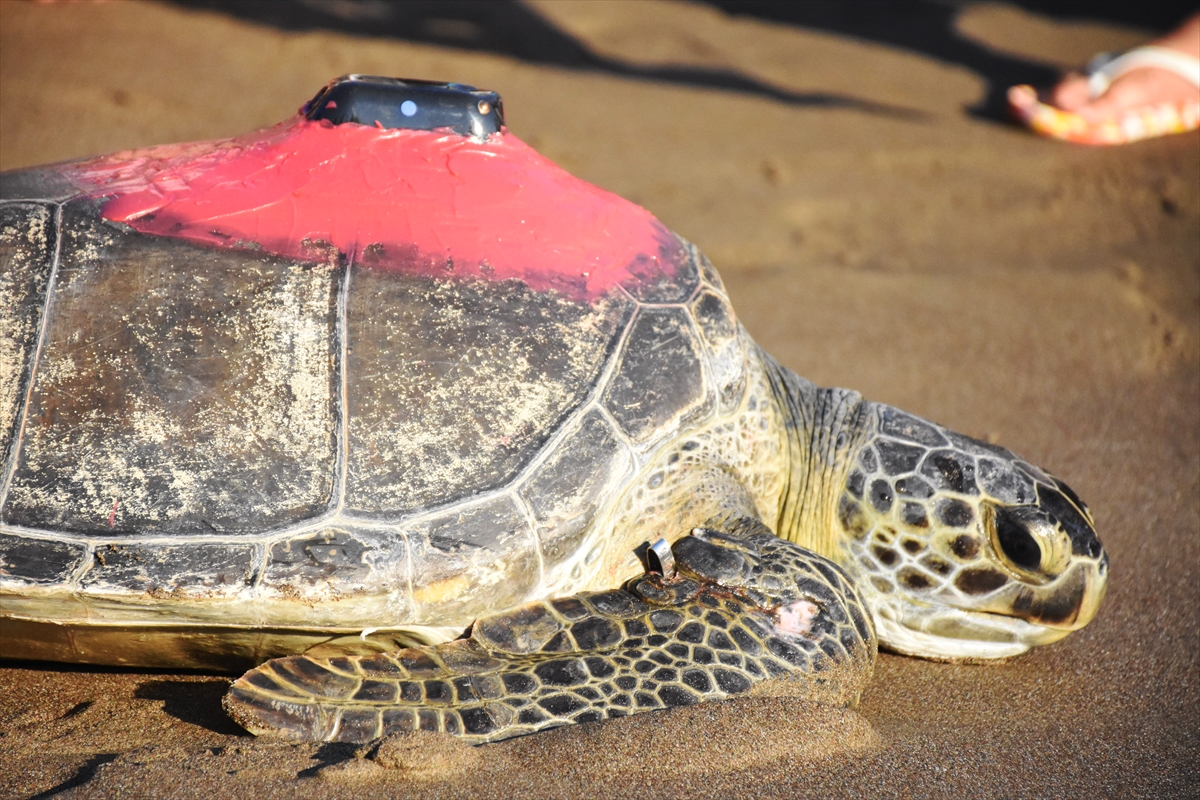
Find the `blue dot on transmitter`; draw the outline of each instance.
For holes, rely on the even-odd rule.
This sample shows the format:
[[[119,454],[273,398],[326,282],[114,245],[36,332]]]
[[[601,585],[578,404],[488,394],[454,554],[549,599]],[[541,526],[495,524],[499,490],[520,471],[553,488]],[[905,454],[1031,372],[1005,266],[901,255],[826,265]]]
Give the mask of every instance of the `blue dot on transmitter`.
[[[418,108],[416,103],[410,100],[406,100],[401,104],[400,109],[402,114],[407,117],[411,117],[417,113]]]

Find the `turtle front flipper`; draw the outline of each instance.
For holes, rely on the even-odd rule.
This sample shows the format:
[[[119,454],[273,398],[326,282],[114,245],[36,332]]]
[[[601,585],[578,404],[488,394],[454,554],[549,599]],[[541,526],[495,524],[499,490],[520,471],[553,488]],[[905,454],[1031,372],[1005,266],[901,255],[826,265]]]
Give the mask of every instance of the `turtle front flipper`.
[[[491,742],[554,727],[758,692],[797,695],[848,706],[856,702],[872,671],[877,645],[869,613],[841,570],[826,559],[775,537],[760,526],[731,534],[700,528],[674,545],[678,575],[647,574],[622,589],[539,602],[476,621],[469,639],[375,655],[326,658],[301,655],[272,660],[236,680],[225,699],[225,709],[251,733],[309,740],[364,742],[392,733],[421,730],[448,732],[473,743]]]

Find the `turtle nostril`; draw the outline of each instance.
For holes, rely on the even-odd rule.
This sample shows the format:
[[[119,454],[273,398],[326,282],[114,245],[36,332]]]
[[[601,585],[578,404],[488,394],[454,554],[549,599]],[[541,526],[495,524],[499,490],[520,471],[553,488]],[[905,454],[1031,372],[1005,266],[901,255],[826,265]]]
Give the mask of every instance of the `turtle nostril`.
[[[1002,552],[1015,566],[1028,571],[1036,570],[1041,562],[1042,555],[1040,546],[1023,523],[1005,510],[999,510],[995,516],[996,538]]]

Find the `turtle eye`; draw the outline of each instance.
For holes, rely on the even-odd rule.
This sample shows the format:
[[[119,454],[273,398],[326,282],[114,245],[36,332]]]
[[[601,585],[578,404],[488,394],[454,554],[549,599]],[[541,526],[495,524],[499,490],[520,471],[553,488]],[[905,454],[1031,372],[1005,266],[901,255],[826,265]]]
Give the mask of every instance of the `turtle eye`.
[[[1027,571],[1036,571],[1042,562],[1042,551],[1040,545],[1019,513],[1007,508],[1001,508],[996,511],[994,518],[995,540],[1001,553],[1017,568]]]

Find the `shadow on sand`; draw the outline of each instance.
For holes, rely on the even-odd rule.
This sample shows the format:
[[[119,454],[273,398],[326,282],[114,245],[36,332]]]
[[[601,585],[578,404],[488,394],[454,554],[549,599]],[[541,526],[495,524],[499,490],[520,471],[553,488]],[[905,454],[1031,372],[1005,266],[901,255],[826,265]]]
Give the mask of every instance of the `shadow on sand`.
[[[923,112],[834,93],[794,92],[731,69],[670,65],[639,65],[598,54],[520,0],[261,0],[249,4],[236,0],[173,0],[177,6],[216,12],[289,31],[329,30],[354,35],[397,39],[508,56],[530,63],[668,84],[751,94],[791,105],[854,109],[865,113],[921,119]],[[743,16],[880,43],[970,69],[989,85],[984,99],[964,111],[975,117],[998,122],[1007,119],[1005,91],[1014,84],[1048,85],[1058,77],[1056,68],[1000,53],[958,35],[954,20],[966,3],[958,0],[696,0],[733,16]],[[1030,11],[1060,18],[1087,18],[1157,30],[1167,30],[1193,9],[1189,1],[1134,4],[1096,0],[1018,0],[1017,4]]]

